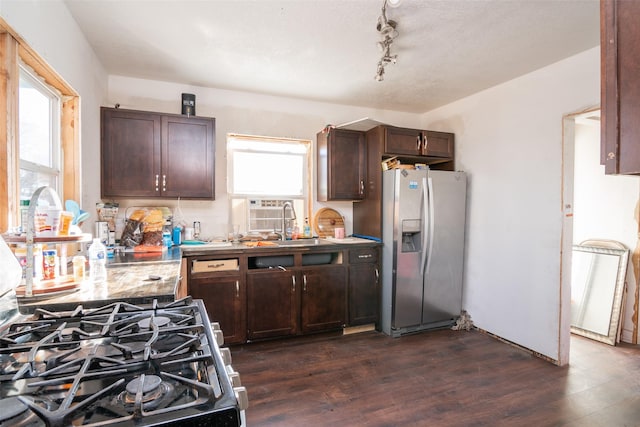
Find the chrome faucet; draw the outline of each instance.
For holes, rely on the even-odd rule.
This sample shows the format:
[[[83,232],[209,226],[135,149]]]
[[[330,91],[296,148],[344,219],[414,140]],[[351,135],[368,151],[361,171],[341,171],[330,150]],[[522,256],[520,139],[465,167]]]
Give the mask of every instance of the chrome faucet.
[[[281,230],[282,230],[281,240],[286,240],[286,209],[288,206],[291,210],[292,216],[291,215],[291,220],[295,220],[296,218],[296,214],[292,203],[288,201],[287,201],[283,203],[282,218],[282,222],[281,224],[282,226]]]

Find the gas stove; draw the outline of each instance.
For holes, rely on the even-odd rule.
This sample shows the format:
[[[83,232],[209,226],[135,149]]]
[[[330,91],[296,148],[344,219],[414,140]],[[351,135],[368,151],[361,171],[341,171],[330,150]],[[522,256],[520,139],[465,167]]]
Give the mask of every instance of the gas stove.
[[[176,302],[138,306],[118,301],[100,308],[84,309],[81,305],[71,312],[55,312],[39,309],[31,317],[22,316],[0,328],[0,427],[37,426],[61,427],[81,426],[241,426],[241,412],[248,406],[246,391],[239,383],[239,375],[233,371],[229,349],[220,348],[222,333],[210,324],[203,302],[188,297]]]

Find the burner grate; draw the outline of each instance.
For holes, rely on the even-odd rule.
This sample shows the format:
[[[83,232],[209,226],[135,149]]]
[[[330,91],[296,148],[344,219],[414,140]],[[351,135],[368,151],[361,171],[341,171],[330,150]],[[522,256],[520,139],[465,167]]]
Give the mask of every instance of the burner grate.
[[[118,302],[90,310],[79,307],[71,312],[52,313],[41,309],[28,320],[13,323],[0,339],[0,403],[14,402],[23,411],[14,417],[27,417],[32,426],[108,425],[127,426],[161,425],[173,420],[192,418],[207,420],[210,415],[223,410],[231,420],[238,411],[234,392],[214,341],[209,321],[201,301],[193,301],[190,297],[169,304],[141,306]],[[12,415],[10,424],[14,427],[22,425],[14,422]],[[7,421],[0,418],[0,425],[4,426]]]

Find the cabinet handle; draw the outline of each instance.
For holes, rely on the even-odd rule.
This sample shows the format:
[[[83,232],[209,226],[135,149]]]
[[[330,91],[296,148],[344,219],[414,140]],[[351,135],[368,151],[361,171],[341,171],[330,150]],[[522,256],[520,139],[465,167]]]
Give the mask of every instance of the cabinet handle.
[[[423,152],[422,154],[426,155],[427,153],[427,148],[428,142],[426,132],[423,136]]]
[[[416,146],[418,154],[420,154],[422,145],[421,135],[419,134],[417,137],[416,142]]]
[[[375,268],[376,283],[380,282],[379,281],[379,272],[378,268]]]
[[[156,192],[159,191],[159,186],[158,188],[159,182],[159,176],[157,173],[155,176],[155,190]]]
[[[166,191],[166,175],[163,174],[163,181],[162,183],[163,191]]]
[[[237,279],[235,283],[236,289],[236,298],[239,298],[239,282]]]
[[[295,276],[291,276],[292,278],[292,292],[296,293],[295,292],[296,288],[296,281]]]
[[[360,183],[360,195],[364,195],[365,187],[365,185],[364,180],[361,180]]]
[[[306,292],[307,288],[307,279],[306,274],[303,274],[303,291]]]
[[[361,255],[358,255],[358,258],[361,259],[365,259],[372,258],[373,255],[371,254],[365,254]]]

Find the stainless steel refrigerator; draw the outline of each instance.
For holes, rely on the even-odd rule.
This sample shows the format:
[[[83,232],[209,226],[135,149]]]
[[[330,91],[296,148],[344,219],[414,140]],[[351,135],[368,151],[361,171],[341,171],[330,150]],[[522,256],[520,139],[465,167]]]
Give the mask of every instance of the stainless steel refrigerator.
[[[393,336],[452,325],[460,315],[462,304],[462,284],[467,175],[463,172],[427,170],[394,169],[383,172],[382,202],[382,225],[383,245],[382,268],[381,328],[385,334]]]

